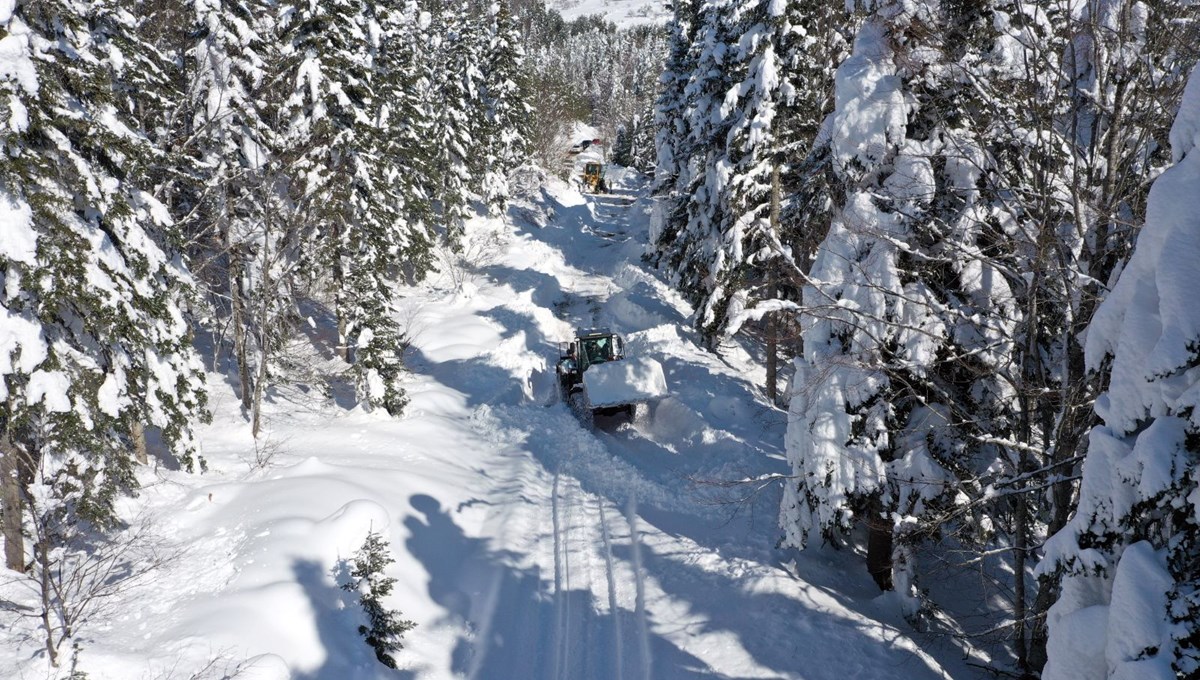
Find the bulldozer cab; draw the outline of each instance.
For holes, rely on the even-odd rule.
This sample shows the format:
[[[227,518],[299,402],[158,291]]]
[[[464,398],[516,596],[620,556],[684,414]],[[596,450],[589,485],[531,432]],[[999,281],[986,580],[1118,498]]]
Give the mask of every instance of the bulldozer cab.
[[[603,164],[596,162],[589,162],[584,165],[583,176],[583,184],[585,189],[594,193],[600,193],[606,190],[606,185],[603,174]]]
[[[623,343],[620,336],[611,333],[597,332],[585,335],[581,335],[578,339],[578,359],[581,370],[586,370],[591,365],[623,358]]]

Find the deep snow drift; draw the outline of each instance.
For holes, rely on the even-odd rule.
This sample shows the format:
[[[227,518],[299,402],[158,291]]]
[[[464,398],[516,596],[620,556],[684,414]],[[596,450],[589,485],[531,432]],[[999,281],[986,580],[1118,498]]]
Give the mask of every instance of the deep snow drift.
[[[210,471],[193,476],[162,466],[142,471],[143,493],[122,506],[131,526],[134,579],[98,607],[79,629],[78,667],[93,680],[143,678],[437,678],[605,680],[699,678],[914,679],[970,676],[952,651],[922,652],[891,598],[881,597],[856,556],[833,552],[775,550],[780,488],[711,484],[785,472],[781,449],[786,416],[758,396],[763,373],[740,346],[728,346],[718,356],[700,350],[688,328],[689,310],[676,293],[641,264],[649,205],[635,180],[615,173],[616,195],[587,197],[556,181],[513,207],[510,221],[476,220],[463,257],[449,255],[441,278],[403,293],[402,320],[409,333],[410,407],[400,420],[349,408],[338,389],[327,397],[303,384],[272,390],[266,433],[256,444],[222,373],[209,375],[215,422],[200,432]],[[594,430],[584,429],[557,397],[553,368],[557,345],[581,326],[606,326],[626,336],[629,355],[661,362],[670,392],[637,420],[598,418]],[[382,667],[356,632],[361,615],[334,572],[373,529],[391,541],[397,587],[389,603],[420,625],[405,638],[397,672]],[[11,580],[0,588],[6,644],[0,652],[0,678],[50,678],[35,617],[20,616],[38,610],[32,583]],[[328,332],[327,319],[314,312],[315,332]],[[162,565],[143,570],[157,555]]]

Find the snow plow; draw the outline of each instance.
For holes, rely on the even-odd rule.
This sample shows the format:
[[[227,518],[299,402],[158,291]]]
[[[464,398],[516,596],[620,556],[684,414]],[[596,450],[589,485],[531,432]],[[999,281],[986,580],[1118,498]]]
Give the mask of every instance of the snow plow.
[[[562,398],[585,425],[590,426],[595,415],[610,416],[623,413],[632,418],[636,416],[639,407],[668,395],[662,366],[656,361],[645,357],[625,358],[623,338],[607,329],[588,329],[579,331],[574,339],[560,347],[560,356],[556,366],[556,373]]]

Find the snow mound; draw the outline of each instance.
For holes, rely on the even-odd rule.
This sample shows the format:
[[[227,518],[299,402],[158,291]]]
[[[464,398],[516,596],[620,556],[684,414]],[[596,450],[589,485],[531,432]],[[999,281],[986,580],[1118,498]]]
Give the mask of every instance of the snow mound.
[[[589,400],[593,407],[600,407],[636,403],[660,398],[668,395],[665,377],[661,364],[653,359],[641,357],[611,362],[592,366],[584,374],[583,378]]]

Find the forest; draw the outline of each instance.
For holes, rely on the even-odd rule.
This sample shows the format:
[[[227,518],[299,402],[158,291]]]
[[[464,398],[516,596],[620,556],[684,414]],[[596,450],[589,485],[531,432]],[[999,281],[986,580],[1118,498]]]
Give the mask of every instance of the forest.
[[[774,561],[819,550],[848,555],[896,605],[909,631],[944,640],[984,676],[1032,678],[1200,678],[1200,98],[1200,14],[1190,0],[849,0],[669,0],[670,22],[618,28],[599,15],[568,20],[537,0],[0,0],[0,527],[7,571],[0,612],[32,619],[47,663],[58,668],[104,586],[70,564],[121,570],[128,504],[162,460],[199,479],[208,473],[215,393],[230,391],[255,448],[269,435],[264,416],[288,385],[330,400],[346,385],[354,409],[400,421],[412,418],[413,360],[430,361],[404,301],[429,281],[491,260],[482,225],[533,215],[550,224],[571,206],[543,209],[552,181],[572,179],[568,150],[584,128],[599,136],[630,193],[646,192],[639,265],[656,272],[692,310],[684,329],[714,358],[748,352],[764,408],[779,413],[779,461],[705,480],[745,499],[775,493]],[[8,590],[24,583],[36,594],[31,613]]]

